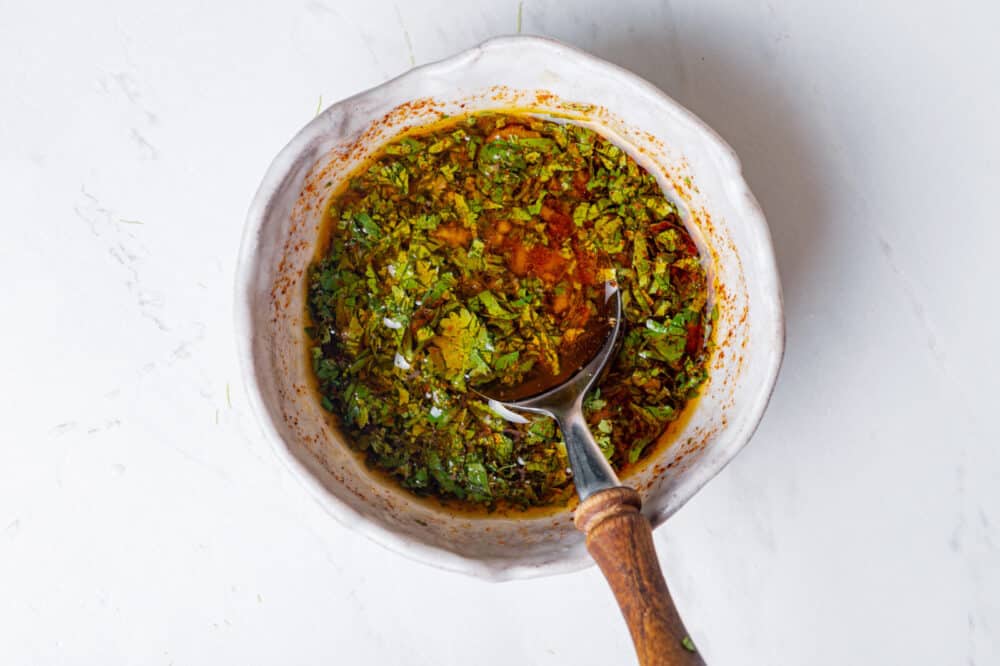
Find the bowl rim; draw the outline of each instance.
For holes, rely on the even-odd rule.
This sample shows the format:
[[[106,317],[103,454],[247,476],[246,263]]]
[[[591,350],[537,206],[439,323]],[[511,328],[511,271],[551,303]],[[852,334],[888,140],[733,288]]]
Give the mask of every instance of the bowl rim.
[[[294,135],[269,164],[247,213],[237,259],[234,284],[234,324],[241,377],[256,422],[270,442],[272,450],[309,494],[338,522],[397,554],[435,567],[494,581],[511,580],[573,572],[593,565],[591,558],[565,558],[540,564],[497,566],[489,560],[472,558],[401,535],[366,518],[362,513],[332,495],[301,461],[292,454],[269,414],[255,362],[253,340],[255,327],[250,296],[255,279],[260,233],[274,198],[290,170],[325,128],[324,118],[378,91],[443,70],[453,69],[476,59],[487,50],[527,47],[543,49],[586,62],[588,66],[603,69],[646,96],[655,97],[706,138],[725,180],[739,190],[732,197],[743,201],[740,224],[753,226],[758,245],[752,249],[760,264],[761,293],[770,300],[771,318],[762,322],[763,331],[771,333],[766,372],[748,412],[752,415],[741,430],[732,433],[732,451],[718,464],[693,473],[687,485],[689,491],[676,510],[691,498],[747,445],[759,425],[775,387],[784,352],[785,334],[781,288],[770,233],[761,209],[743,177],[741,163],[734,150],[711,127],[656,86],[631,71],[555,39],[531,35],[497,36],[449,57],[418,66],[380,84],[331,104]],[[667,514],[651,516],[654,529],[665,521]]]

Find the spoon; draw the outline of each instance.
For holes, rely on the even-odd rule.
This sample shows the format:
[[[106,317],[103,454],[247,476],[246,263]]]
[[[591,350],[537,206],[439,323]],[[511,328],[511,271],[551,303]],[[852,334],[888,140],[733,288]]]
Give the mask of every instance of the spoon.
[[[599,320],[610,328],[600,348],[576,373],[555,386],[541,387],[533,382],[511,387],[486,388],[480,393],[508,409],[544,415],[555,419],[562,433],[580,504],[575,513],[574,523],[586,536],[587,549],[602,571],[617,600],[630,631],[640,664],[644,666],[692,666],[705,664],[694,647],[675,608],[657,559],[649,520],[640,513],[641,501],[637,490],[622,485],[591,433],[583,414],[583,398],[597,384],[616,351],[622,334],[622,296],[616,284],[606,285],[604,307],[609,316]]]

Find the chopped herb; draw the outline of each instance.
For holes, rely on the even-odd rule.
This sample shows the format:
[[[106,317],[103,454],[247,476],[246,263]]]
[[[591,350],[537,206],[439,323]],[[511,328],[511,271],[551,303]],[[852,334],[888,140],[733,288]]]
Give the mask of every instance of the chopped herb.
[[[498,371],[506,370],[514,365],[519,360],[520,352],[516,350],[512,352],[498,356],[494,364],[494,368]]]
[[[564,503],[574,490],[561,436],[551,419],[531,415],[525,424],[506,421],[475,391],[494,385],[510,385],[573,372],[599,317],[605,280],[617,280],[623,292],[625,333],[621,349],[600,386],[584,399],[584,413],[602,451],[619,473],[642,460],[706,379],[707,338],[717,311],[706,312],[706,276],[676,206],[624,151],[588,128],[527,116],[481,112],[397,138],[351,176],[330,202],[323,247],[309,274],[307,331],[322,408],[335,414],[351,445],[411,492],[495,508]]]
[[[360,227],[360,228],[366,235],[377,239],[380,235],[378,227],[368,213],[364,212],[360,212],[354,216],[354,220]]]

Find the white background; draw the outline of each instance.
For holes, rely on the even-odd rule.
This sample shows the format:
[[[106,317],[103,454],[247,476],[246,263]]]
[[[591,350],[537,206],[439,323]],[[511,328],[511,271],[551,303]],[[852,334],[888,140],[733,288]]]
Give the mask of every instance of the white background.
[[[0,660],[1,664],[302,664],[627,664],[633,659],[625,626],[597,571],[508,584],[489,584],[412,563],[333,523],[276,462],[249,412],[235,361],[231,314],[234,264],[245,210],[272,156],[323,105],[518,26],[518,1],[295,1],[0,2]],[[645,75],[716,128],[736,148],[773,231],[786,297],[789,347],[772,404],[752,444],[655,536],[665,570],[695,641],[713,665],[991,665],[1000,663],[1000,364],[997,360],[1000,244],[1000,11],[996,2],[875,2],[523,0],[521,29],[562,39]]]

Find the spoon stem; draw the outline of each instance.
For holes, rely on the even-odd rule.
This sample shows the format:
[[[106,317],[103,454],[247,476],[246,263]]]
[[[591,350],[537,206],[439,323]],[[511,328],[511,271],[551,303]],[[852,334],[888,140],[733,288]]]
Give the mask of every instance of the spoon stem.
[[[599,491],[617,487],[620,483],[614,471],[595,440],[585,420],[582,409],[576,407],[555,415],[564,439],[576,489],[581,501]]]

